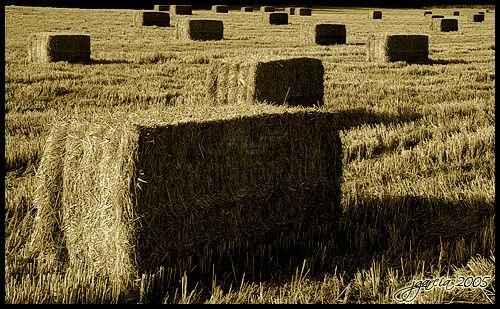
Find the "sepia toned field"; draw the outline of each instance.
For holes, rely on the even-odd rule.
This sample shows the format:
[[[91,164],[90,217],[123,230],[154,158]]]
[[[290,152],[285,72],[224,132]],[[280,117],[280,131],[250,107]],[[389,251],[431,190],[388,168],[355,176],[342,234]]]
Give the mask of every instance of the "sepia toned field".
[[[437,288],[423,292],[410,301],[417,303],[495,303],[495,191],[495,109],[494,102],[495,80],[495,14],[491,9],[482,23],[472,23],[472,16],[478,9],[432,9],[433,13],[448,16],[459,10],[459,32],[439,33],[431,30],[431,19],[423,16],[423,10],[383,9],[383,20],[368,19],[369,9],[314,9],[312,16],[289,16],[289,25],[273,26],[263,24],[260,12],[217,14],[210,11],[192,11],[195,15],[224,20],[224,40],[204,42],[175,41],[175,27],[134,27],[133,10],[95,10],[23,7],[5,7],[5,285],[7,303],[333,303],[395,303],[395,291],[421,279],[446,277],[456,281],[461,276],[492,276],[486,288]],[[141,277],[132,291],[121,290],[103,277],[93,277],[83,268],[44,269],[24,251],[31,233],[36,210],[33,204],[35,174],[53,119],[76,114],[90,115],[151,109],[160,110],[176,105],[187,108],[216,103],[206,101],[203,87],[206,71],[212,59],[229,59],[246,56],[264,57],[271,56],[304,56],[321,59],[325,68],[324,106],[317,109],[337,112],[343,150],[342,211],[339,221],[323,227],[313,227],[304,235],[281,235],[257,248],[233,247],[231,243],[210,248],[191,259],[174,262]],[[52,63],[36,64],[26,62],[30,33],[45,31],[71,31],[91,34],[91,64]],[[409,64],[401,62],[382,64],[366,62],[365,44],[369,34],[379,32],[429,34],[429,64]],[[317,22],[346,24],[347,45],[317,46],[306,40],[311,25]]]

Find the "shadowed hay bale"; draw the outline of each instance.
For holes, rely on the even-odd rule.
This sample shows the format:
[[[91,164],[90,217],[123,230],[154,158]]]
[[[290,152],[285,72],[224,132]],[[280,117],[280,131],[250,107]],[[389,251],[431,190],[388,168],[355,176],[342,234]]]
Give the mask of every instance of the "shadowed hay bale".
[[[432,15],[431,18],[435,19],[440,18],[444,18],[444,16],[442,15]]]
[[[424,16],[431,15],[432,15],[432,11],[424,11]]]
[[[272,12],[268,13],[264,13],[262,14],[263,20],[265,23],[273,25],[287,25],[288,23],[288,14],[284,12]]]
[[[374,19],[382,19],[382,12],[380,11],[373,11],[369,14],[369,18]]]
[[[288,7],[290,8],[285,8],[285,12],[290,15],[295,15],[295,8],[293,7]]]
[[[478,12],[477,14],[485,15],[485,12]]]
[[[311,16],[312,14],[312,10],[313,9],[304,7],[300,7],[295,9],[296,14],[294,15],[305,16]]]
[[[34,229],[35,241],[47,241],[39,244],[38,251],[64,251],[71,265],[83,265],[90,273],[107,276],[114,285],[127,286],[142,273],[155,269],[173,258],[185,258],[199,251],[201,247],[227,241],[262,243],[270,236],[305,226],[334,221],[339,215],[342,146],[332,113],[258,105],[254,106],[228,106],[195,111],[191,108],[179,114],[168,111],[157,112],[145,111],[127,116],[110,116],[92,120],[75,119],[55,126],[47,144],[37,174],[38,189],[35,196],[37,211]],[[41,221],[40,214],[45,214],[46,221]]]
[[[170,15],[168,12],[158,11],[153,11],[147,10],[149,11],[141,11],[135,12],[134,17],[134,24],[137,26],[153,26],[166,27],[170,26]]]
[[[311,35],[313,43],[321,45],[342,44],[346,44],[346,26],[341,24],[317,24],[313,26],[312,37]]]
[[[30,38],[30,46],[28,50],[28,61],[44,63],[61,61],[74,62],[89,62],[91,54],[90,36],[85,34],[71,33],[42,32],[32,34]]]
[[[453,14],[453,16],[460,16],[460,12],[458,11],[454,11]]]
[[[154,5],[154,10],[157,11],[167,11],[168,13],[169,9],[169,5]]]
[[[212,11],[218,13],[228,13],[229,10],[227,5],[213,5],[212,7]]]
[[[205,86],[205,92],[208,98],[219,104],[230,104],[260,102],[265,102],[271,104],[287,104],[293,106],[306,106],[323,105],[324,83],[324,68],[321,59],[305,58],[288,58],[272,57],[260,59],[253,57],[247,59],[228,61],[212,61],[207,71]]]
[[[192,9],[191,5],[170,5],[169,8],[169,10],[171,22],[175,24],[178,17],[176,16],[181,15],[192,15]]]
[[[441,32],[445,32],[458,31],[458,19],[445,18],[443,19],[433,19],[432,22],[432,30]]]
[[[176,30],[175,35],[176,39],[183,40],[198,40],[202,41],[211,40],[223,40],[223,23],[221,20],[207,19],[183,18],[178,18],[176,24]]]
[[[242,7],[241,10],[243,12],[253,12],[253,7],[245,6],[247,7]]]
[[[367,43],[367,61],[384,62],[406,61],[407,62],[427,62],[429,50],[428,37],[427,35],[398,35],[379,34],[375,35],[369,35]]]
[[[484,20],[485,15],[478,14],[474,14],[473,17],[473,22],[483,22]]]
[[[262,6],[260,9],[261,12],[275,12],[275,8],[270,6]]]

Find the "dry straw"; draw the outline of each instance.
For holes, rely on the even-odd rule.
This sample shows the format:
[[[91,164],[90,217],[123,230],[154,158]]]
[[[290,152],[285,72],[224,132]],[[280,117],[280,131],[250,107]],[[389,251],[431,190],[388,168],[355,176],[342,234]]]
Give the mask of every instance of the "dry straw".
[[[312,10],[313,9],[304,7],[300,7],[295,9],[296,14],[294,15],[305,16],[311,16],[312,14]]]
[[[171,109],[160,111],[144,111],[129,115],[109,115],[90,120],[74,119],[55,124],[45,146],[37,177],[37,189],[34,200],[37,210],[32,241],[33,254],[59,253],[58,258],[67,258],[71,265],[82,266],[91,273],[108,277],[114,286],[128,286],[143,273],[157,268],[173,258],[187,258],[204,246],[226,241],[260,243],[270,236],[307,226],[335,220],[339,215],[342,146],[333,113],[262,105],[248,106],[231,105],[222,107]]]
[[[176,30],[175,35],[176,39],[181,40],[197,40],[201,41],[214,40],[222,40],[224,29],[222,20],[206,19],[184,18],[178,18],[176,24]]]
[[[432,22],[432,30],[440,32],[447,32],[458,31],[458,20],[456,19],[448,18],[445,18],[441,19],[433,19]]]
[[[483,22],[485,17],[485,15],[478,14],[474,14],[473,17],[473,22]]]
[[[212,11],[216,13],[228,13],[229,9],[227,5],[213,5],[212,7]]]
[[[285,12],[290,15],[295,15],[295,8],[293,7],[287,7],[289,8],[285,8]]]
[[[86,34],[72,33],[43,32],[32,34],[29,40],[30,44],[28,51],[28,62],[35,62],[46,63],[59,61],[76,62],[89,62],[91,54],[90,36]]]
[[[157,11],[167,11],[168,13],[169,9],[169,5],[154,5],[154,10]]]
[[[428,60],[429,49],[428,36],[424,35],[398,34],[394,35],[384,34],[379,34],[375,35],[369,35],[366,46],[367,50],[367,61],[382,62],[388,62],[403,61],[411,63],[412,62],[427,62]]]
[[[246,7],[242,7],[241,10],[243,12],[253,12],[253,7],[247,6]]]
[[[262,6],[260,9],[261,12],[275,12],[275,8],[271,6]]]
[[[228,61],[212,61],[207,72],[205,86],[208,98],[219,104],[231,104],[261,102],[273,104],[287,104],[293,106],[306,106],[323,105],[324,85],[324,68],[321,60],[312,58],[294,58],[272,57],[263,58],[251,57],[247,59]]]
[[[134,17],[134,24],[137,26],[153,26],[166,27],[170,26],[170,15],[168,12],[160,11],[154,11],[148,10],[146,11],[139,11],[135,12]]]
[[[346,26],[341,24],[315,24],[311,32],[310,30],[311,35],[310,35],[312,43],[320,45],[345,44],[346,42]]]
[[[288,23],[288,14],[284,12],[271,12],[267,13],[263,13],[262,16],[263,21],[268,24],[273,25],[287,25]]]
[[[369,18],[374,19],[382,19],[382,12],[380,11],[372,11],[371,13],[370,11]]]

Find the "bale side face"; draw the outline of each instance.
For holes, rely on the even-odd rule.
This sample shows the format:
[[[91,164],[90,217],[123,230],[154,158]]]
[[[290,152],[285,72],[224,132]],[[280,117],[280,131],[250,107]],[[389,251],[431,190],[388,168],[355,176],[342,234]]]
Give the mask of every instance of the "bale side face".
[[[290,8],[285,8],[285,12],[290,15],[295,15],[295,8],[293,7],[288,7]]]
[[[425,11],[424,14],[424,16],[431,15],[432,15],[432,11]]]
[[[135,13],[134,20],[136,26],[151,26],[166,27],[170,26],[170,15],[168,12],[158,11],[141,11]]]
[[[312,10],[311,8],[301,7],[295,10],[297,14],[295,15],[304,16],[311,16],[312,14]]]
[[[382,12],[380,11],[373,11],[372,13],[371,11],[370,17],[373,19],[382,19]]]
[[[176,39],[183,40],[196,40],[200,41],[215,40],[223,40],[223,23],[221,20],[203,19],[181,18],[183,19],[178,19],[176,26]]]
[[[345,25],[337,24],[315,24],[313,31],[313,42],[319,45],[346,44],[346,29]]]
[[[212,7],[212,11],[216,13],[228,13],[229,10],[227,5],[215,5],[213,6]]]
[[[484,17],[485,15],[478,14],[474,14],[473,17],[473,22],[482,22],[484,21]]]
[[[154,10],[157,11],[167,11],[168,13],[169,9],[169,5],[154,5]]]
[[[263,6],[260,8],[261,12],[275,12],[275,8],[270,6]]]
[[[47,32],[33,34],[30,39],[30,47],[28,50],[28,61],[44,63],[61,61],[74,62],[89,62],[91,59],[90,36],[85,34],[53,33]]]
[[[246,6],[248,7],[242,7],[241,10],[243,12],[253,12],[253,7],[250,7]]]
[[[269,13],[263,13],[263,20],[267,23],[271,25],[287,25],[288,23],[288,14],[284,12],[271,12]]]
[[[389,62],[404,61],[409,63],[416,62],[428,62],[428,36],[424,35],[372,35],[368,37],[367,46],[367,61],[384,62]]]
[[[432,22],[432,30],[442,32],[449,32],[458,31],[458,20],[456,19],[445,18],[443,19],[434,19]]]
[[[170,14],[179,15],[192,15],[192,9],[191,5],[170,5],[169,8]]]
[[[453,16],[460,16],[460,12],[458,11],[454,11],[453,14]]]

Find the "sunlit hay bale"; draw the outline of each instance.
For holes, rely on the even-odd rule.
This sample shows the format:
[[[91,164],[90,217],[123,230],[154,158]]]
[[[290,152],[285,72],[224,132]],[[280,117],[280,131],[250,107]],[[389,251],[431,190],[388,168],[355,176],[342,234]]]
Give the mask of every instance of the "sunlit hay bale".
[[[219,20],[209,19],[181,18],[178,18],[176,24],[176,30],[175,35],[176,39],[181,40],[197,40],[201,41],[214,40],[223,40],[223,21]]]
[[[295,8],[293,7],[287,7],[289,8],[285,8],[285,12],[290,15],[295,15]]]
[[[166,27],[170,26],[170,14],[167,12],[161,11],[154,11],[148,10],[146,11],[139,11],[135,12],[134,17],[134,24],[137,26],[151,26]]]
[[[216,13],[228,13],[229,10],[227,5],[213,5],[212,7],[212,11]]]
[[[458,11],[454,11],[453,14],[453,16],[460,16],[460,12]]]
[[[288,23],[288,14],[284,12],[271,12],[269,13],[264,13],[262,14],[264,22],[271,25],[287,25]]]
[[[243,12],[253,12],[253,7],[247,6],[246,7],[242,7],[241,10]]]
[[[433,19],[432,22],[432,30],[442,32],[447,32],[458,31],[458,19],[444,18],[442,19]]]
[[[90,62],[91,58],[90,36],[86,34],[70,33],[44,32],[32,34],[30,38],[30,46],[28,50],[28,62],[35,62],[46,63],[59,61],[76,62]]]
[[[382,12],[380,11],[372,11],[371,13],[370,11],[369,18],[374,19],[382,19]]]
[[[484,20],[485,15],[478,14],[474,14],[473,17],[473,22],[483,22]]]
[[[442,15],[432,15],[431,18],[436,19],[440,18],[444,18],[444,16]]]
[[[218,104],[241,104],[259,102],[263,102],[271,104],[287,104],[291,106],[308,106],[323,105],[324,87],[324,68],[321,60],[312,58],[292,58],[274,57],[262,58],[252,57],[247,59],[241,59],[230,61],[212,61],[207,71],[205,85],[207,97]]]
[[[429,16],[430,15],[431,16],[432,15],[432,11],[424,11],[424,16]]]
[[[262,105],[251,106],[230,106],[203,108],[174,108],[158,111],[144,111],[129,115],[103,116],[93,120],[75,119],[64,123],[64,130],[55,129],[58,143],[46,145],[47,151],[55,155],[49,159],[42,159],[38,179],[42,184],[36,194],[44,197],[37,206],[38,213],[45,213],[48,221],[42,228],[52,228],[61,233],[57,244],[50,237],[41,247],[58,246],[66,251],[70,266],[81,266],[94,275],[108,277],[113,286],[128,286],[143,273],[156,269],[168,260],[188,258],[206,245],[210,246],[229,241],[235,244],[251,242],[259,244],[274,236],[323,223],[334,222],[340,214],[340,189],[342,170],[342,147],[334,114],[306,109],[278,107]],[[47,179],[55,181],[48,187],[43,187]]]
[[[429,49],[428,36],[426,35],[414,35],[400,34],[396,35],[380,34],[375,35],[369,35],[367,42],[367,61],[378,62],[388,62],[405,61],[409,63],[414,62],[427,62],[428,60]]]
[[[303,7],[298,7],[300,8],[296,8],[295,11],[296,14],[294,15],[305,16],[311,16],[312,14],[312,10],[311,8]]]
[[[313,43],[320,45],[345,44],[346,42],[346,26],[341,24],[317,24],[313,26],[312,37],[311,35]]]
[[[185,15],[192,15],[192,9],[191,5],[169,5],[169,10],[171,22],[175,24],[176,21],[178,17],[176,16]]]
[[[262,6],[261,8],[260,6],[260,11],[263,12],[275,12],[275,8],[271,6]]]
[[[157,11],[167,11],[168,13],[169,9],[169,5],[154,5],[154,10]]]

